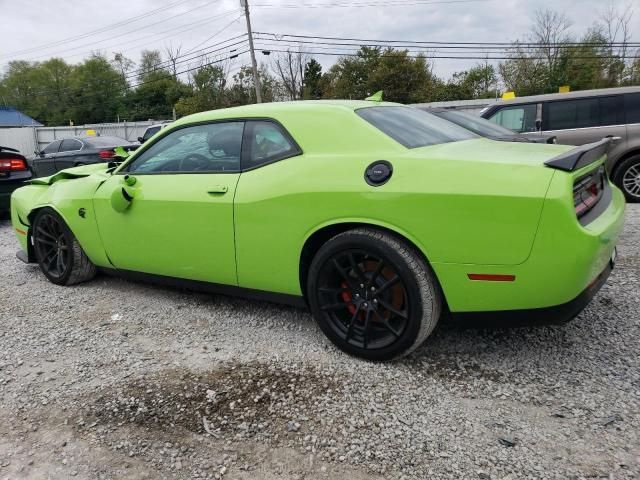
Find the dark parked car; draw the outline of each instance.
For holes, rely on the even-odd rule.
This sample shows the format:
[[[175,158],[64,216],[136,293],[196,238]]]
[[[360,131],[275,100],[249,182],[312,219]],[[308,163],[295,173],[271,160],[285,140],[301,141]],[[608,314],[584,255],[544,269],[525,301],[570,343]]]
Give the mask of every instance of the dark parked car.
[[[16,189],[23,185],[24,182],[32,178],[32,174],[28,166],[26,158],[20,154],[17,150],[10,148],[0,146],[0,217],[9,210],[11,193]]]
[[[122,138],[111,136],[90,136],[56,140],[48,145],[31,160],[31,167],[36,177],[48,176],[64,169],[82,165],[113,161],[116,156],[114,149],[120,146],[128,151],[135,150],[139,145]]]
[[[640,202],[640,86],[589,90],[522,97],[496,102],[482,111],[481,115],[488,120],[526,135],[532,134],[537,135],[544,134],[557,136],[558,143],[570,145],[581,145],[598,141],[607,136],[615,138],[608,152],[607,169],[611,178],[616,185],[623,190],[628,202]]]
[[[470,113],[457,110],[419,107],[419,108],[465,128],[481,136],[495,140],[504,141],[538,143],[556,143],[556,137],[553,135],[523,135],[496,124],[481,117]]]

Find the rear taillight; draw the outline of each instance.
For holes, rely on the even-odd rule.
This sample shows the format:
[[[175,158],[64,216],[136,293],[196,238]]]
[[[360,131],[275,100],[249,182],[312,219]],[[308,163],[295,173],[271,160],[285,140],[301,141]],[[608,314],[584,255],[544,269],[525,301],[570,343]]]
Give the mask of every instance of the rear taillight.
[[[115,157],[115,152],[112,150],[102,150],[100,151],[99,152],[99,157],[102,158],[106,159],[110,159]]]
[[[605,169],[602,165],[600,168],[576,180],[574,184],[573,191],[574,204],[577,217],[580,218],[593,208],[598,202],[602,196],[604,191],[606,179]]]
[[[7,159],[0,159],[0,170],[5,172],[10,171],[24,171],[28,170],[26,161],[24,159],[14,158]]]

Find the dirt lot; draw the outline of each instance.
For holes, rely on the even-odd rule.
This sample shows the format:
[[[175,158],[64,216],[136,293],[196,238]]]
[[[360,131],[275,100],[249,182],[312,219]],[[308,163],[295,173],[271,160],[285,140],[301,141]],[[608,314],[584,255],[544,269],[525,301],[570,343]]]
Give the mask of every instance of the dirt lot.
[[[236,479],[427,479],[572,479],[593,478],[626,479],[640,478],[640,289],[640,208],[630,205],[617,268],[608,283],[578,319],[565,326],[499,331],[460,330],[442,326],[420,351],[400,362],[379,365],[353,359],[330,347],[305,311],[268,304],[148,286],[102,276],[87,284],[69,289],[48,283],[35,266],[26,266],[15,259],[16,243],[8,221],[0,221],[0,478],[105,479],[215,478]]]

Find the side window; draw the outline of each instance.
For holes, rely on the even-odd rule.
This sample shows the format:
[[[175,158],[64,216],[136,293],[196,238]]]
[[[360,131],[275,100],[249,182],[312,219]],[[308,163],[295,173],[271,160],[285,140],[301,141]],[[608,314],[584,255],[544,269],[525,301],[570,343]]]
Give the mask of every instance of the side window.
[[[244,122],[237,121],[196,125],[178,129],[170,133],[154,143],[137,157],[128,165],[127,170],[135,174],[156,173],[169,173],[236,172],[240,170],[240,163]]]
[[[584,98],[586,99],[556,101],[546,103],[543,110],[545,121],[545,130],[557,130],[579,128],[585,128],[599,126],[600,122],[599,117],[599,98]]]
[[[154,135],[159,131],[161,127],[159,126],[155,127],[149,127],[144,133],[142,138],[144,142]]]
[[[624,99],[625,103],[626,119],[626,123],[629,124],[640,123],[640,93],[636,93],[626,94]]]
[[[617,125],[625,124],[624,113],[624,104],[622,95],[616,95],[618,96],[602,97],[599,98],[600,120],[600,126]]]
[[[247,155],[245,156],[247,164],[243,165],[243,169],[248,169],[300,154],[301,151],[294,141],[284,129],[278,123],[267,121],[251,121],[247,123],[247,135],[246,141]]]
[[[506,107],[499,110],[490,117],[489,120],[508,129],[521,133],[522,132],[536,132],[536,118],[537,104],[528,104],[526,105],[515,105],[511,107]]]
[[[51,143],[52,144],[47,145],[43,151],[46,154],[50,154],[58,152],[59,147],[61,143],[62,142],[58,140]]]
[[[81,149],[82,145],[81,143],[74,139],[67,139],[63,140],[60,147],[59,152],[63,152],[76,151]]]

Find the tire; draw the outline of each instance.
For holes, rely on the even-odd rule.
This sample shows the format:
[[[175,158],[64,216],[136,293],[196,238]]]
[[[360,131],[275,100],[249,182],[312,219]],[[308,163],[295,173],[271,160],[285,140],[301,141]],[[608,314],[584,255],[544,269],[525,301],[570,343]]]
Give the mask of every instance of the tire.
[[[96,267],[85,254],[77,240],[60,215],[51,208],[43,208],[37,213],[33,223],[32,236],[36,260],[47,279],[58,285],[71,285],[90,280],[96,275]]]
[[[432,270],[419,253],[399,237],[380,230],[365,228],[357,228],[337,235],[324,244],[315,255],[310,266],[307,283],[307,295],[312,313],[320,328],[335,345],[346,353],[370,360],[387,361],[405,356],[421,345],[437,325],[443,309],[443,298],[439,284]]]
[[[621,189],[628,203],[636,203],[640,202],[640,155],[635,155],[626,159],[619,164],[614,171],[613,180],[614,184]]]

